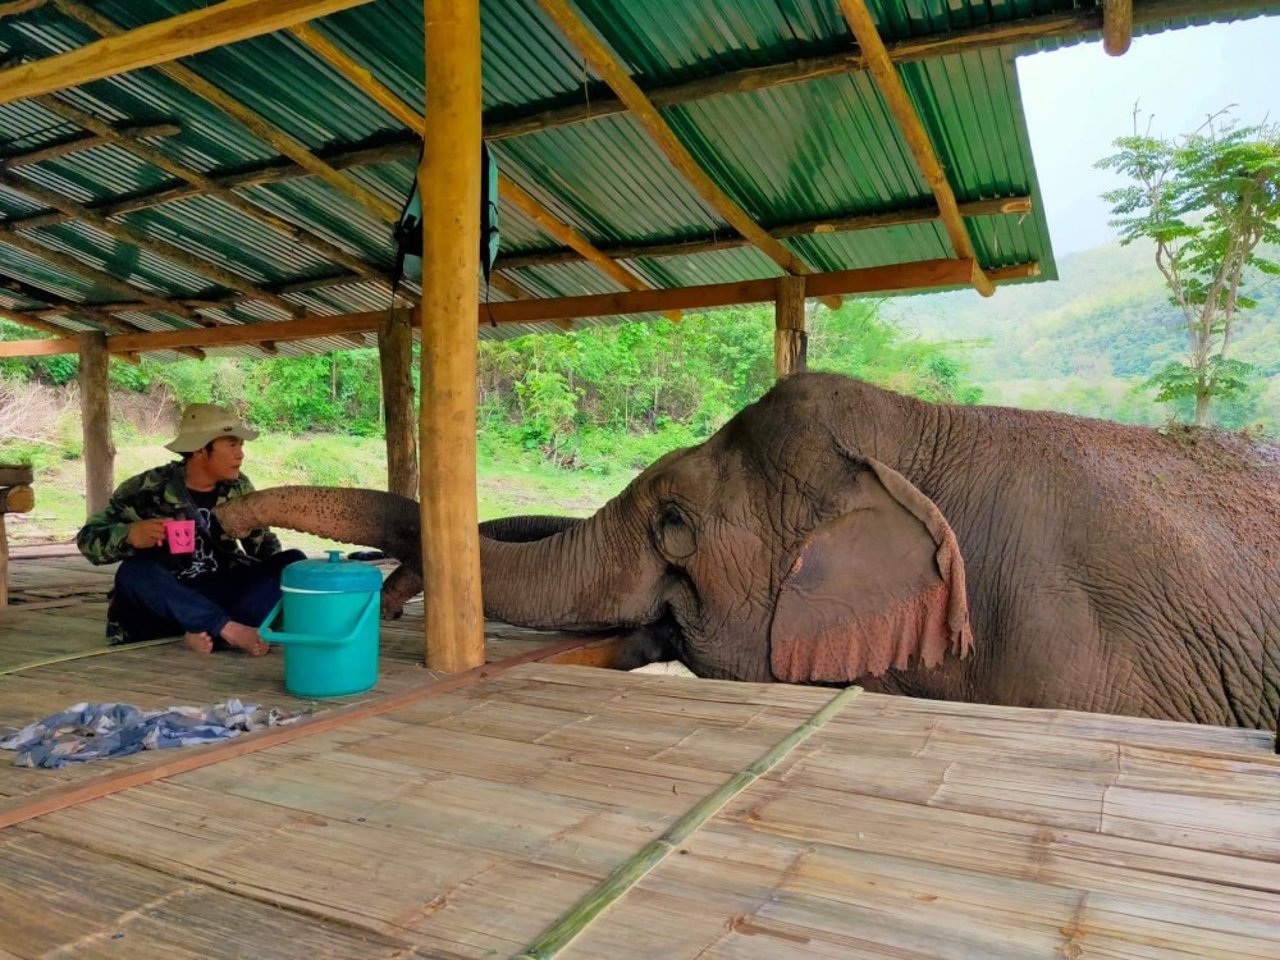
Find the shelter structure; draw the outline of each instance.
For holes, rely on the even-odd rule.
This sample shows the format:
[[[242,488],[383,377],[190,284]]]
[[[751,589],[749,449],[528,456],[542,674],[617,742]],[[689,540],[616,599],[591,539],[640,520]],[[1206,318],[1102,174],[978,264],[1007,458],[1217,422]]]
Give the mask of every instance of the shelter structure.
[[[47,337],[0,343],[0,357],[79,353],[90,510],[110,493],[113,477],[106,392],[107,358],[336,350],[377,338],[383,362],[391,490],[422,495],[429,664],[452,671],[478,666],[483,654],[474,489],[475,338],[558,330],[621,318],[679,319],[682,312],[751,301],[776,303],[778,375],[804,368],[804,300],[970,286],[989,296],[1002,284],[1056,276],[1012,63],[1017,52],[1101,37],[1109,54],[1123,53],[1136,33],[1280,10],[1280,3],[1221,0],[1018,0],[1008,3],[883,0],[639,0],[625,4],[593,0],[234,0],[9,0],[0,3],[0,312]],[[481,138],[499,158],[502,247],[491,281],[480,287],[478,221]],[[424,201],[423,284],[394,283],[391,229],[416,173]],[[413,328],[421,328],[423,400],[415,416],[410,373]],[[421,478],[415,477],[414,430],[422,443]]]

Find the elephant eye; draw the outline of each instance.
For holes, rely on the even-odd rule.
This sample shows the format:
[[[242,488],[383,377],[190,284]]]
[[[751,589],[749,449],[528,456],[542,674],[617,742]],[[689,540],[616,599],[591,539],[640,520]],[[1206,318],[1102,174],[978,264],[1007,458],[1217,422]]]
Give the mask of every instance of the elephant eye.
[[[667,503],[662,506],[657,519],[656,532],[656,542],[659,549],[669,561],[685,560],[693,554],[696,546],[696,536],[693,526],[687,521],[683,512],[678,506],[672,503]]]

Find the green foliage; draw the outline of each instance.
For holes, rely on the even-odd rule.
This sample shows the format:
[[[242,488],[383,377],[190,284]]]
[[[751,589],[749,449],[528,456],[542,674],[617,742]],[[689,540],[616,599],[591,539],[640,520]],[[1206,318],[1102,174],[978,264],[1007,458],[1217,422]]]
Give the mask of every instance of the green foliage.
[[[1155,401],[1165,403],[1186,399],[1193,400],[1203,395],[1213,396],[1228,401],[1239,400],[1254,384],[1256,368],[1241,361],[1215,355],[1208,358],[1204,369],[1198,370],[1184,362],[1171,362],[1143,383],[1143,387],[1157,390]]]
[[[326,435],[303,435],[284,457],[284,466],[295,479],[289,482],[329,486],[351,486],[359,484],[364,471],[359,459],[352,457],[349,443],[342,436]]]
[[[1189,360],[1182,364],[1168,364],[1148,379],[1161,403],[1193,397],[1195,422],[1206,423],[1211,399],[1238,399],[1254,371],[1246,364],[1235,364],[1227,359],[1236,314],[1257,307],[1261,280],[1280,274],[1280,264],[1266,245],[1280,244],[1280,126],[1239,126],[1219,113],[1198,130],[1175,141],[1137,132],[1132,135],[1113,141],[1118,152],[1097,162],[1099,167],[1116,170],[1130,182],[1102,196],[1113,205],[1113,226],[1119,228],[1122,245],[1145,239],[1155,244],[1155,263],[1167,283],[1171,303],[1182,313],[1190,343]]]
[[[541,447],[553,461],[566,435],[574,428],[577,411],[577,401],[582,392],[571,387],[566,377],[558,371],[535,368],[529,369],[514,386],[520,417],[521,439],[526,447]]]
[[[982,400],[982,387],[968,380],[964,364],[946,351],[956,347],[922,341],[907,334],[898,323],[883,316],[875,303],[851,302],[836,310],[815,317],[810,345],[810,368],[844,373],[910,395],[934,402],[976,404]]]
[[[74,353],[40,357],[18,358],[0,358],[0,377],[39,382],[54,386],[61,386],[75,379],[78,367],[78,357]],[[31,329],[12,323],[0,317],[0,340],[26,340],[34,337]]]

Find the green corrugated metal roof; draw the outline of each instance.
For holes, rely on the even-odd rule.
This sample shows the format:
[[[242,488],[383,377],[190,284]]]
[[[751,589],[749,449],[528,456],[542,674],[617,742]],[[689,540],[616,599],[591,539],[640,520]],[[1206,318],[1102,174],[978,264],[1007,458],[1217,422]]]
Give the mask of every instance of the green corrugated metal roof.
[[[665,109],[665,119],[713,178],[765,227],[918,206],[932,198],[868,74],[851,73],[758,91],[721,96]],[[493,143],[503,171],[592,241],[602,246],[722,238],[735,233],[673,169],[633,117],[617,115]],[[980,261],[988,268],[1037,261],[1045,279],[1055,274],[1009,46],[904,64],[900,72],[961,201],[1029,193],[1037,201],[1031,215],[974,217],[968,224]],[[833,0],[576,0],[577,7],[645,88],[854,49],[854,42]],[[181,62],[314,151],[329,154],[376,143],[403,142],[408,131],[291,36],[282,32],[203,53]],[[61,92],[59,98],[112,123],[178,123],[182,133],[148,142],[173,160],[212,177],[282,163],[275,151],[237,123],[154,68]],[[533,0],[483,0],[484,111],[491,122],[610,95]],[[165,239],[252,282],[272,288],[347,275],[347,269],[210,196],[138,209],[119,218],[143,236]],[[412,105],[423,102],[421,0],[378,0],[312,24]],[[327,239],[385,274],[392,261],[390,227],[356,202],[312,176],[236,188],[241,195]],[[201,272],[140,250],[82,223],[22,229],[23,236],[155,294],[208,301],[230,292]],[[117,146],[106,146],[15,169],[16,174],[82,203],[103,203],[181,183]],[[954,31],[1076,9],[1073,0],[876,0],[869,4],[886,41],[949,35]],[[946,234],[937,223],[790,238],[785,243],[817,269],[830,271],[952,256]],[[777,276],[779,269],[758,251],[748,247],[687,256],[637,259],[627,264],[655,286],[673,286]],[[49,5],[0,19],[0,58],[40,59],[98,39],[95,32]],[[101,302],[122,298],[3,242],[0,232],[0,288],[7,277],[67,300]],[[36,102],[0,104],[0,158],[66,139],[79,131]],[[519,268],[510,277],[541,296],[615,291],[618,284],[581,262]],[[390,300],[385,282],[351,280],[284,296],[318,315],[379,309]],[[197,0],[99,0],[91,8],[126,29],[208,5]],[[396,206],[413,180],[414,160],[403,150],[397,159],[345,171],[353,179]],[[503,208],[502,255],[554,250],[557,244],[515,211]],[[41,205],[0,186],[0,225],[42,212]],[[225,322],[254,322],[283,315],[275,307],[250,302],[218,313]],[[31,307],[32,300],[0,291],[0,308]],[[150,329],[179,322],[140,313],[137,323]]]

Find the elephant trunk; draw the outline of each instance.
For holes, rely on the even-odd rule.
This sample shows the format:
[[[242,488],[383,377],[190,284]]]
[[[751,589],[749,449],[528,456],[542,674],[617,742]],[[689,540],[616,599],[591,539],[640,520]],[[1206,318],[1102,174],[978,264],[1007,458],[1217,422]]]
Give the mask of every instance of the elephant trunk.
[[[558,534],[527,542],[506,542],[486,537],[481,538],[481,561],[485,614],[489,618],[531,628],[588,630],[645,624],[656,620],[662,611],[657,587],[663,572],[646,549],[645,530],[631,530],[615,500],[588,519],[572,524]]]
[[[247,535],[251,530],[272,526],[317,535],[342,542],[379,548],[404,563],[420,566],[419,511],[416,501],[383,491],[359,488],[332,488],[308,486],[283,486],[257,492],[218,506],[214,512],[224,531],[235,537]]]

